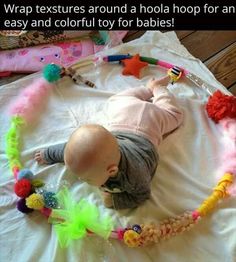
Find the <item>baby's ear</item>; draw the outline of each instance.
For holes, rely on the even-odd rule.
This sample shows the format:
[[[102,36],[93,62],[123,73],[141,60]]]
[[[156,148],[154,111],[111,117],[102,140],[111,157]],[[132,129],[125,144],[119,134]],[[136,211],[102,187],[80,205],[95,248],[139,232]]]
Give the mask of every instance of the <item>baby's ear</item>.
[[[113,164],[114,165],[110,165],[107,169],[108,172],[110,177],[112,177],[116,176],[117,172],[118,172],[118,168],[117,165]]]

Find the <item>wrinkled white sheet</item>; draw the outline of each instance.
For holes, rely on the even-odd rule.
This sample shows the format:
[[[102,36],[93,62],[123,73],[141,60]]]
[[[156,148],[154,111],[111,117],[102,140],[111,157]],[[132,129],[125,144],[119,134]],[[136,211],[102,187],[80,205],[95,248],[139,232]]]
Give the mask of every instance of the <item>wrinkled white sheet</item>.
[[[186,210],[194,210],[210,194],[217,181],[216,172],[219,164],[218,159],[221,151],[220,134],[215,125],[208,119],[204,110],[204,104],[207,99],[206,93],[198,88],[188,80],[184,79],[169,88],[177,97],[185,113],[184,124],[176,131],[165,139],[159,149],[160,161],[152,185],[152,194],[151,199],[137,209],[120,211],[108,210],[104,208],[99,194],[99,190],[83,183],[79,184],[73,176],[66,171],[64,166],[59,164],[51,166],[38,166],[33,160],[33,155],[35,150],[66,140],[71,132],[78,126],[85,123],[96,123],[105,124],[106,120],[105,102],[113,94],[119,91],[145,83],[152,75],[158,77],[164,75],[165,70],[158,68],[147,68],[143,70],[143,76],[141,80],[121,75],[122,66],[107,64],[102,66],[94,67],[84,70],[83,74],[98,85],[96,90],[74,85],[70,79],[66,78],[61,80],[50,96],[46,107],[36,124],[25,131],[22,137],[22,160],[26,167],[31,168],[36,177],[44,179],[50,184],[56,184],[63,180],[70,181],[70,189],[76,199],[86,197],[98,205],[102,212],[107,212],[112,216],[117,226],[124,226],[134,223],[147,223],[151,221],[160,221],[168,217],[180,214]],[[213,213],[205,218],[190,231],[151,247],[131,249],[116,240],[106,241],[98,237],[89,237],[79,241],[75,241],[68,249],[60,249],[54,230],[39,213],[35,212],[27,217],[16,210],[15,205],[17,199],[13,192],[14,180],[9,171],[4,150],[4,135],[9,126],[9,118],[5,112],[10,100],[14,98],[22,87],[26,86],[38,74],[29,77],[7,85],[0,87],[0,135],[1,139],[0,156],[0,261],[28,262],[95,261],[127,261],[144,262],[148,261],[183,262],[213,262],[217,261],[232,262],[236,260],[236,225],[235,221],[236,213],[235,199],[230,198],[221,203]],[[147,32],[143,37],[110,50],[106,50],[106,54],[123,53],[139,54],[158,58],[186,68],[223,91],[227,91],[199,60],[191,56],[188,52],[179,42],[174,33]]]

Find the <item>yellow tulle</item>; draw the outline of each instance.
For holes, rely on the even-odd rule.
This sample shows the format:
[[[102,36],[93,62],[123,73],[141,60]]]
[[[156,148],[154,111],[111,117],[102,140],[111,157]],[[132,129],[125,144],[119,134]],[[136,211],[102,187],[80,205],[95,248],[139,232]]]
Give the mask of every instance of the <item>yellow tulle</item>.
[[[227,188],[233,183],[233,175],[229,173],[225,173],[223,177],[220,180],[217,185],[214,189],[213,193],[205,200],[197,210],[201,216],[205,216],[206,215],[215,207],[219,200],[228,196],[227,192]]]
[[[63,247],[67,247],[73,239],[77,239],[84,238],[87,234],[88,230],[106,239],[108,238],[113,228],[113,224],[111,218],[107,216],[101,216],[98,209],[95,205],[88,202],[87,200],[83,199],[78,202],[75,201],[69,192],[67,188],[64,188],[56,195],[60,209],[53,209],[49,219],[49,222],[54,224],[55,230],[57,234],[60,246]]]

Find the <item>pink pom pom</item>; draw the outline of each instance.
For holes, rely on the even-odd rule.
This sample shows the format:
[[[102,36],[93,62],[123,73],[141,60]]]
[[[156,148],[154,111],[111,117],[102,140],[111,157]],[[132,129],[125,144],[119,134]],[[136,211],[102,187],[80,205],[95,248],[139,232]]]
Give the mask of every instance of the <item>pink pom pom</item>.
[[[47,218],[50,217],[52,210],[52,209],[44,207],[39,211],[43,214],[43,215],[47,217]]]
[[[194,211],[193,210],[192,215],[193,220],[197,220],[200,216],[200,215],[198,211]]]
[[[23,117],[28,123],[33,121],[35,117],[35,109],[39,110],[39,108],[45,100],[45,97],[53,85],[49,83],[45,80],[45,79],[41,78],[36,80],[22,91],[20,93],[16,100],[10,105],[9,112],[12,115],[17,115]]]
[[[123,240],[124,234],[125,233],[125,229],[119,228],[117,230],[117,237],[119,240]]]
[[[17,180],[17,177],[20,170],[19,167],[16,166],[15,165],[12,169],[13,174],[15,179]]]

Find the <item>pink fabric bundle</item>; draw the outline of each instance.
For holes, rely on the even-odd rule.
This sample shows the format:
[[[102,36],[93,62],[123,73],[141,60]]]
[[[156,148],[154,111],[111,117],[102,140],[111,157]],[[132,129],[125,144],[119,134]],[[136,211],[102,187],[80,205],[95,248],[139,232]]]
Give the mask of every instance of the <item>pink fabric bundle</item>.
[[[104,49],[107,45],[97,45],[89,38],[78,41],[73,41],[43,45],[32,47],[23,48],[5,51],[0,51],[0,72],[16,72],[27,73],[40,71],[46,64],[53,63],[66,67],[72,64],[81,59],[98,52]],[[120,43],[127,31],[113,31],[110,34],[110,43],[112,47]]]
[[[8,51],[0,51],[0,72],[8,71],[13,72],[33,72],[40,71],[45,65],[49,63],[53,63],[64,66],[67,66],[71,64],[80,59],[95,53],[103,49],[105,46],[98,46],[94,44],[91,40],[83,40],[78,42],[62,43],[53,44],[34,47],[30,47]]]

